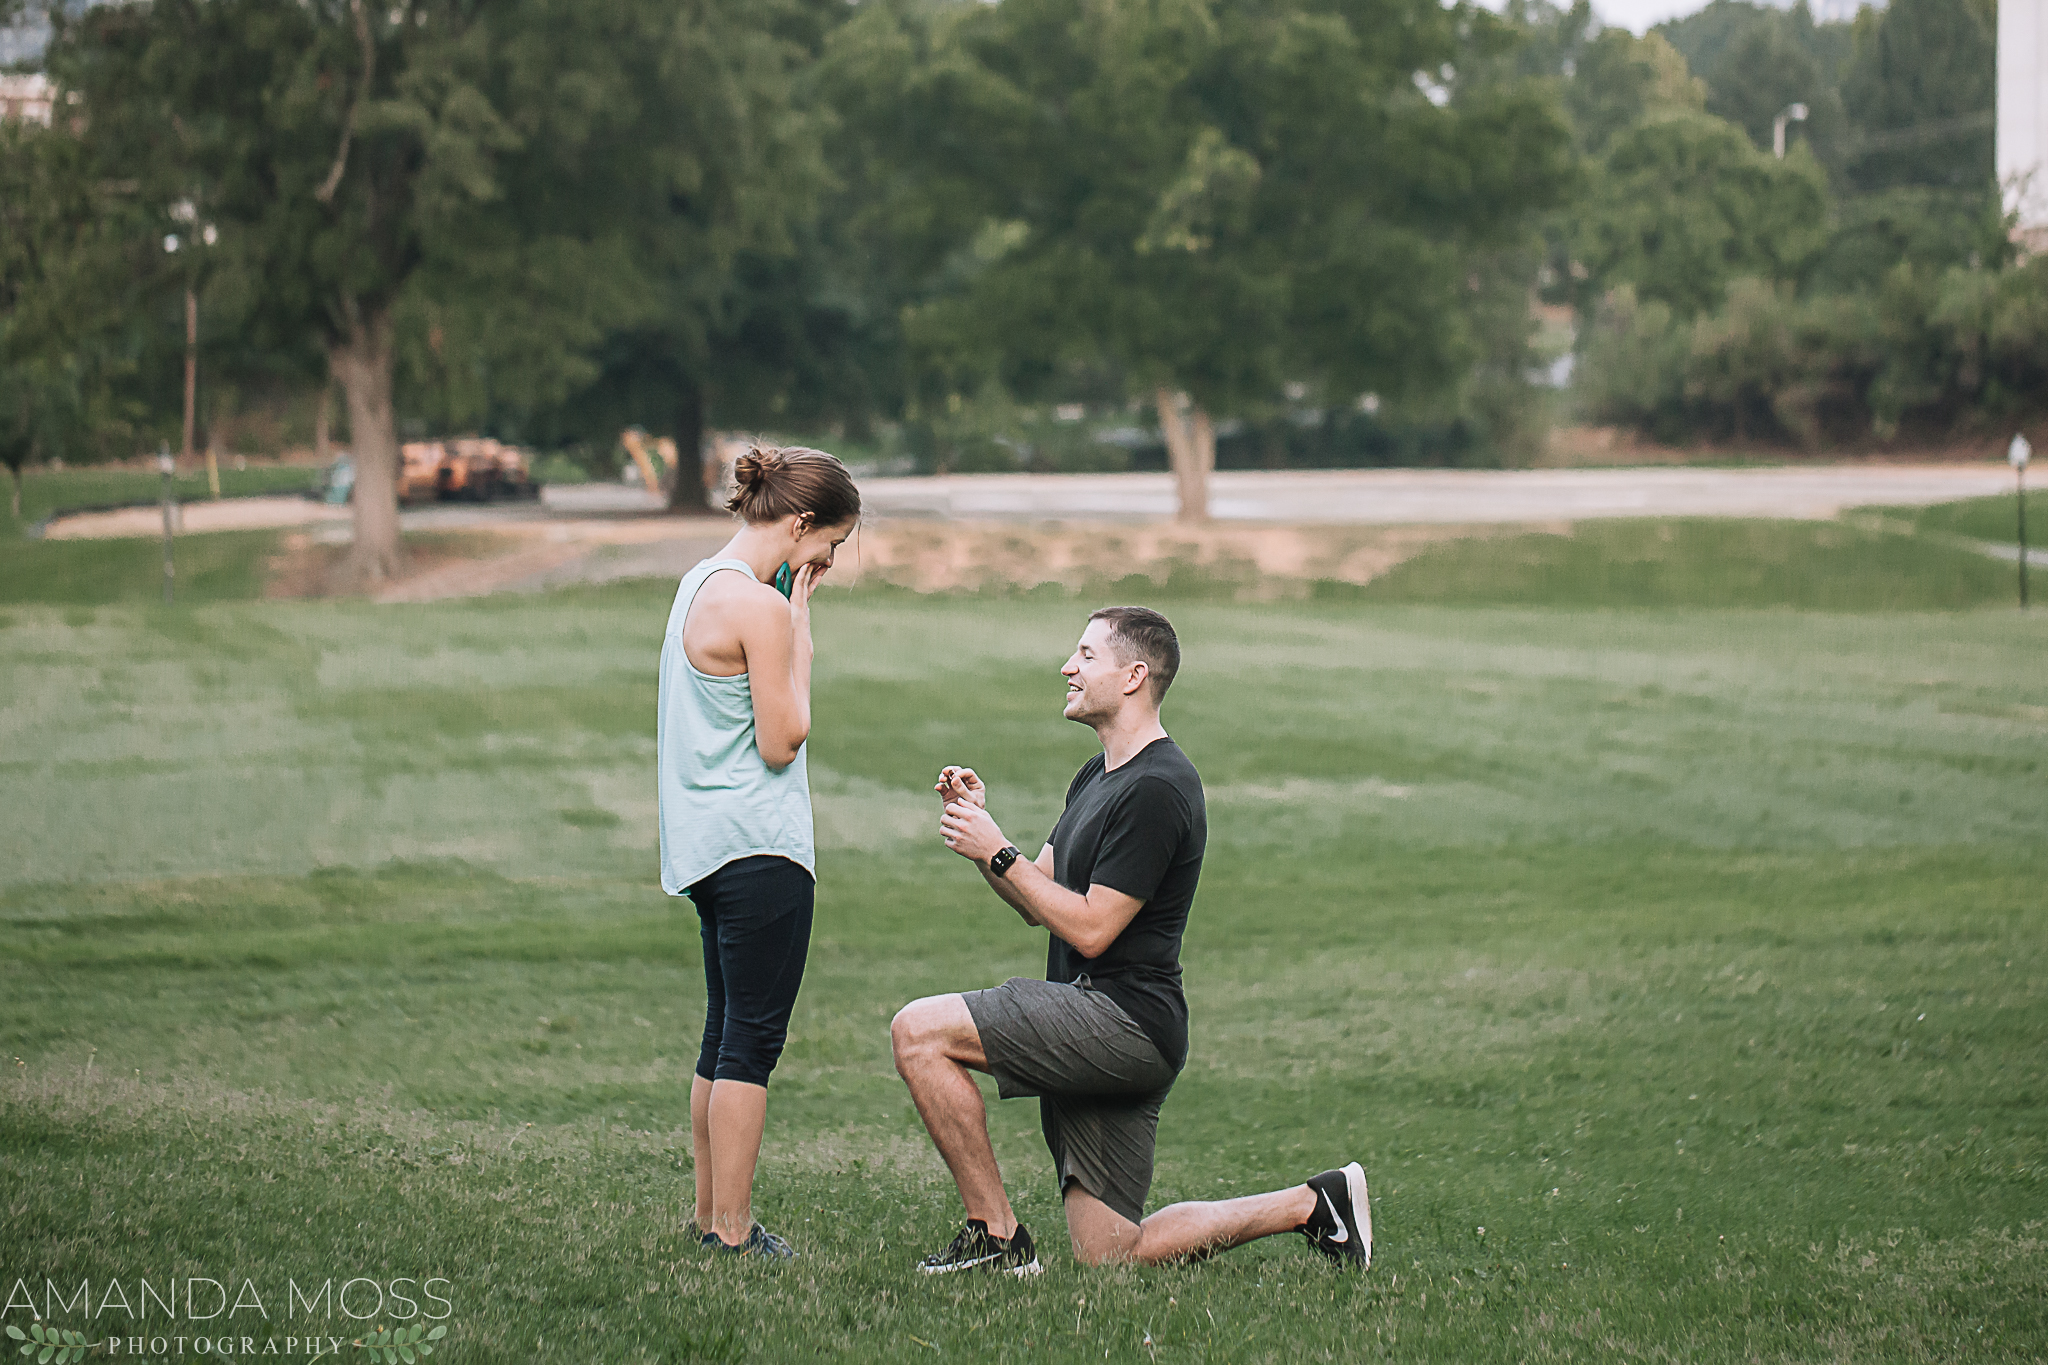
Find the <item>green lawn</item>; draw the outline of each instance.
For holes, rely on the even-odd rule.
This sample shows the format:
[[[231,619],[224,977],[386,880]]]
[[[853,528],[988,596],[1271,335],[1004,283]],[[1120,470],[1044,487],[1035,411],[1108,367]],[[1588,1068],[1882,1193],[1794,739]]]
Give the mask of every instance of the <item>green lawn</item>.
[[[1884,509],[1886,517],[1907,517],[1916,530],[1935,532],[1993,543],[2012,544],[2018,540],[2018,496],[2011,494],[1910,509]],[[2036,473],[2035,486],[2027,491],[2026,508],[2030,544],[2037,547],[2048,543],[2048,496],[2039,488],[2040,476]]]
[[[0,538],[0,604],[67,604],[84,606],[162,602],[163,550],[159,539],[38,541]],[[275,552],[278,536],[272,531],[249,531],[178,536],[174,543],[175,593],[181,605],[261,598],[268,559]]]
[[[1213,844],[1186,950],[1194,1055],[1164,1114],[1155,1202],[1260,1190],[1357,1157],[1372,1178],[1381,1254],[1367,1275],[1336,1276],[1291,1237],[1182,1269],[1083,1271],[1068,1256],[1032,1104],[994,1106],[998,1151],[1051,1270],[1031,1284],[921,1280],[910,1266],[951,1235],[958,1206],[887,1058],[886,1020],[908,998],[1033,971],[1042,947],[936,840],[927,783],[944,761],[976,762],[1012,837],[1035,847],[1091,737],[1058,719],[1058,666],[1081,622],[1074,604],[824,594],[813,772],[823,873],[812,965],[773,1097],[759,1208],[806,1253],[787,1268],[706,1261],[676,1235],[690,1183],[685,1099],[703,1001],[694,916],[653,885],[652,676],[667,587],[430,607],[252,602],[186,608],[11,606],[0,612],[0,792],[0,1221],[0,1279],[59,1292],[195,1276],[253,1288],[271,1314],[224,1317],[258,1342],[308,1330],[284,1312],[288,1284],[445,1277],[448,1362],[987,1358],[1011,1360],[2036,1360],[2048,1351],[2047,820],[2048,626],[2005,612],[1902,614],[1177,603],[1188,658],[1167,718],[1208,781]],[[128,1335],[121,1311],[55,1321]],[[336,1315],[314,1325],[343,1341],[362,1328]]]
[[[65,470],[31,469],[23,475],[22,516],[11,524],[0,520],[0,604],[39,602],[90,605],[160,601],[162,592],[161,542],[147,538],[92,542],[29,540],[24,532],[56,512],[152,501],[161,494],[161,477],[152,471],[91,467]],[[179,536],[175,546],[177,597],[184,603],[254,599],[263,595],[266,562],[275,550],[277,536],[269,531]],[[240,471],[224,466],[219,473],[224,496],[303,492],[312,482],[315,471],[292,466],[256,466]],[[174,478],[175,495],[183,502],[203,501],[209,496],[204,468]]]
[[[1837,612],[1940,610],[2009,602],[2014,594],[2012,569],[1966,547],[1842,522],[1696,518],[1592,520],[1577,523],[1568,534],[1538,533],[1447,542],[1411,559],[1360,589],[1323,584],[1329,595],[1387,602],[1605,607],[1788,607]],[[1942,508],[1923,509],[1928,529],[1947,529]]]
[[[155,501],[161,496],[161,476],[153,470],[127,468],[85,467],[57,470],[40,467],[25,470],[22,481],[22,514],[16,529],[26,528],[55,513],[91,507],[123,505]],[[303,493],[313,485],[320,472],[303,466],[258,465],[237,471],[229,463],[218,469],[223,497]],[[199,501],[211,496],[203,465],[182,472],[173,478],[174,494],[181,501]]]

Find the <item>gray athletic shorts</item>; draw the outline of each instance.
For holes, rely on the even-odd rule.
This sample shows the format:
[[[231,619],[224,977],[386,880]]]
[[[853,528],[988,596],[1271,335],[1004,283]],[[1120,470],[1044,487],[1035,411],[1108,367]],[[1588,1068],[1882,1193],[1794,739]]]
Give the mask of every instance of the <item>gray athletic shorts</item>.
[[[1153,1174],[1156,1126],[1160,1109],[1176,1074],[1147,1036],[1120,1006],[1082,979],[1071,985],[1015,976],[996,988],[962,993],[1002,1098],[1040,1097],[1043,1130],[1063,1192],[1074,1183],[1132,1222],[1141,1221]]]

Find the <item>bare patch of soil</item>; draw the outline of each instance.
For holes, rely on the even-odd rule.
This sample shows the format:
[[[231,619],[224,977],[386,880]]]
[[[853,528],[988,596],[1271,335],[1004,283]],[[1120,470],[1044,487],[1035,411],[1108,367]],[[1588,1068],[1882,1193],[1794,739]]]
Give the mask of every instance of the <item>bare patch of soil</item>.
[[[529,543],[525,538],[486,533],[436,533],[405,536],[405,576],[372,596],[379,601],[430,600],[436,597],[477,595],[494,590],[488,586],[476,592],[421,590],[420,586],[446,582],[452,587],[467,579],[489,577],[490,567]],[[353,595],[346,586],[345,568],[350,545],[319,541],[309,532],[292,532],[282,538],[278,549],[266,564],[266,599],[303,599]]]
[[[1358,526],[1132,523],[1007,523],[882,519],[867,523],[841,552],[836,579],[884,583],[921,592],[1027,591],[1048,584],[1075,591],[1137,577],[1157,585],[1198,586],[1248,601],[1306,596],[1318,581],[1363,585],[1430,546],[1453,539],[1510,535],[1532,530],[1569,534],[1569,522],[1470,525]],[[576,527],[572,538],[558,528],[408,535],[406,576],[372,595],[379,603],[420,602],[642,577],[675,577],[722,542],[725,530],[660,520]],[[323,543],[308,531],[287,534],[269,565],[267,596],[287,599],[340,595],[347,545]]]
[[[1025,590],[1048,584],[1075,590],[1137,576],[1159,583],[1205,582],[1249,601],[1305,595],[1318,580],[1362,586],[1432,545],[1448,540],[1543,531],[1569,535],[1570,523],[1390,526],[1103,524],[1015,524],[903,520],[864,527],[842,564],[858,575],[921,592]]]

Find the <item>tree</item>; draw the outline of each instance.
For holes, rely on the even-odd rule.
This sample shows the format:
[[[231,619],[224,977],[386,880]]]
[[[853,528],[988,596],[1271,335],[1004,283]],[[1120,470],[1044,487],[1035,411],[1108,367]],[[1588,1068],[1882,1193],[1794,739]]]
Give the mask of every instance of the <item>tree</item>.
[[[754,190],[726,172],[735,162],[763,168],[740,152],[787,140],[749,123],[724,127],[725,143],[687,141],[705,128],[687,116],[724,97],[721,37],[746,10],[735,0],[676,6],[652,0],[405,0],[393,8],[370,0],[314,0],[282,7],[263,0],[159,0],[146,6],[99,7],[59,27],[49,62],[92,111],[90,136],[105,159],[161,200],[191,199],[256,268],[275,328],[315,333],[346,396],[357,475],[352,576],[373,583],[398,571],[396,362],[410,325],[447,411],[469,412],[509,395],[528,409],[561,398],[596,373],[590,356],[608,330],[647,317],[665,301],[644,275],[655,252],[680,248],[647,238],[692,217],[735,239],[772,230],[779,190]]]
[[[1704,78],[1709,92],[1707,110],[1742,126],[1759,148],[1773,146],[1773,124],[1781,111],[1796,103],[1808,106],[1808,117],[1787,129],[1809,144],[1838,186],[1856,134],[1842,103],[1840,84],[1851,45],[1852,25],[1839,22],[1817,23],[1804,0],[1787,9],[1740,0],[1715,0],[1698,12],[1659,24],[1654,32],[1668,40]]]
[[[1644,302],[1663,302],[1683,319],[1718,306],[1732,280],[1747,275],[1774,281],[1794,280],[1825,239],[1827,203],[1823,175],[1814,160],[1800,148],[1780,162],[1754,146],[1740,128],[1707,114],[1666,118],[1639,126],[1615,139],[1601,162],[1576,227],[1575,257],[1585,272],[1581,303],[1589,303],[1617,285],[1630,284]]]
[[[1885,9],[1861,11],[1854,32],[1854,46],[1843,81],[1842,97],[1858,128],[1849,169],[1854,180],[1865,191],[1906,184],[1971,189],[1989,184],[1994,174],[1994,105],[1996,97],[1995,13],[1989,0],[1896,0]]]
[[[1600,155],[1616,136],[1649,119],[1682,112],[1698,112],[1705,106],[1705,85],[1690,73],[1682,56],[1656,33],[1638,39],[1623,29],[1609,27],[1584,44],[1575,62],[1564,100],[1582,149],[1590,155]]]
[[[1838,163],[1847,125],[1835,81],[1822,70],[1816,58],[1792,36],[1790,20],[1774,15],[1752,26],[1732,42],[1707,75],[1709,111],[1742,127],[1759,148],[1773,147],[1775,120],[1794,103],[1806,106],[1808,113],[1804,122],[1788,125],[1788,137],[1796,134],[1811,145],[1824,164]]]
[[[798,81],[842,7],[831,0],[727,0],[685,6],[640,59],[623,54],[613,107],[634,110],[619,137],[580,150],[574,191],[604,197],[609,266],[571,276],[571,284],[602,273],[604,297],[579,315],[573,338],[543,317],[508,319],[499,287],[532,220],[505,211],[508,205],[550,204],[564,192],[555,167],[516,161],[502,197],[470,233],[502,243],[503,267],[469,250],[432,266],[412,308],[407,367],[422,398],[453,422],[486,421],[513,432],[608,448],[627,425],[673,432],[683,458],[669,495],[671,512],[702,515],[708,511],[697,464],[708,422],[751,419],[788,396],[785,350],[757,349],[794,310],[807,322],[791,279],[804,273],[808,230],[827,179],[819,153],[820,113],[799,103]],[[549,357],[544,348],[573,341],[572,353]],[[644,14],[665,15],[666,7],[641,5]]]
[[[91,453],[97,442],[117,440],[124,428],[116,384],[133,357],[129,319],[141,312],[149,266],[135,258],[132,211],[93,179],[77,139],[62,124],[52,130],[21,122],[0,122],[0,458],[12,479],[12,514],[20,517],[21,469],[32,460]]]
[[[1182,516],[1204,518],[1217,418],[1269,401],[1291,380],[1333,395],[1438,393],[1457,385],[1470,361],[1460,302],[1467,252],[1516,240],[1568,178],[1569,138],[1552,100],[1523,81],[1461,89],[1454,62],[1511,38],[1492,16],[1420,0],[1351,4],[1178,0],[1115,6],[1060,0],[927,5],[870,3],[835,36],[835,60],[870,91],[869,132],[900,170],[889,207],[927,257],[943,242],[929,297],[911,310],[909,342],[923,356],[924,402],[974,390],[983,373],[1028,393],[1077,365],[1109,363],[1154,401],[1180,483]]]

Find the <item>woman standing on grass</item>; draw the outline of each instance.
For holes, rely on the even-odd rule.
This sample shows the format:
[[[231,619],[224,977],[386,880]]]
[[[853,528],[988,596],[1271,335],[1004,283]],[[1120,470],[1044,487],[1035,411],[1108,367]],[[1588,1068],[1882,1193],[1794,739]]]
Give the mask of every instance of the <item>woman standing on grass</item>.
[[[813,828],[804,749],[811,728],[811,596],[860,514],[860,495],[842,462],[817,450],[758,446],[736,462],[737,491],[727,506],[746,523],[717,555],[698,564],[681,581],[668,621],[661,660],[658,725],[658,789],[662,886],[671,895],[689,894],[700,916],[708,1002],[703,1042],[690,1095],[697,1225],[704,1247],[734,1253],[790,1258],[793,1248],[752,1219],[752,1186],[765,1123],[766,1085],[782,1049],[806,960],[815,888]]]

